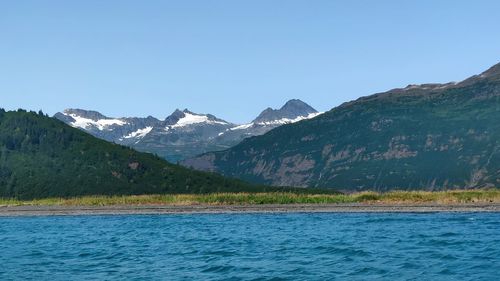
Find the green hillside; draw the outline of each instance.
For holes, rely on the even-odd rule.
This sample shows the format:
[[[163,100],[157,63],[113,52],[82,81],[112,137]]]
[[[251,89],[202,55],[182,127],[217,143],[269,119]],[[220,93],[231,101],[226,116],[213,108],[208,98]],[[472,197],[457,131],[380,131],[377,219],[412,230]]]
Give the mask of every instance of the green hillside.
[[[474,188],[500,185],[500,63],[480,75],[474,76],[460,83],[412,85],[408,87],[366,97],[344,104],[316,118],[277,128],[262,136],[251,138],[226,151],[210,153],[185,161],[184,165],[204,170],[217,171],[225,175],[259,183],[278,185],[318,187],[332,187],[342,190],[370,190],[383,191],[395,189],[417,189],[434,190],[454,188]]]
[[[191,170],[180,166],[171,164],[151,154],[140,153],[128,148],[100,140],[77,129],[72,128],[57,120],[37,113],[20,110],[16,112],[6,112],[0,108],[0,197],[12,197],[26,199],[61,196],[65,197],[85,195],[117,195],[140,194],[181,193],[232,192],[239,191],[272,191],[277,189],[253,186],[237,180],[227,179],[219,175]]]

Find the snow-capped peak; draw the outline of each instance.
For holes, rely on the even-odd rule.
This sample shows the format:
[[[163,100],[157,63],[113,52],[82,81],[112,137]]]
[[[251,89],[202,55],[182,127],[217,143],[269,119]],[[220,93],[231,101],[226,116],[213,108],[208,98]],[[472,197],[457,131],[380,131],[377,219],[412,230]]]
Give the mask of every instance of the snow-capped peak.
[[[219,137],[225,134],[226,132],[231,131],[242,130],[246,130],[256,126],[263,127],[269,127],[269,130],[278,126],[288,124],[295,123],[304,120],[313,118],[324,113],[325,112],[313,112],[315,113],[310,113],[306,115],[299,116],[295,118],[291,119],[292,118],[283,118],[275,120],[262,122],[253,122],[236,126],[228,129],[226,131],[219,133]]]
[[[186,110],[182,113],[184,113],[184,117],[180,118],[176,124],[172,127],[181,127],[199,123],[207,123],[210,121],[207,115],[200,115],[191,113]]]
[[[72,111],[66,111],[62,114],[72,118],[73,121],[69,122],[71,126],[84,129],[89,129],[90,127],[94,127],[101,131],[107,129],[111,126],[115,125],[120,126],[127,124],[127,122],[120,119],[107,118],[97,119],[93,119],[81,116],[76,113],[69,113]]]
[[[307,116],[313,113],[318,113],[315,109],[310,106],[302,101],[297,99],[293,99],[288,101],[279,109],[275,109],[269,108],[265,109],[262,113],[260,113],[258,117],[251,122],[256,123],[263,123],[274,122],[283,119],[292,120],[299,117],[303,116]]]
[[[192,112],[187,109],[175,111],[163,120],[149,116],[145,118],[137,117],[114,118],[106,116],[96,111],[77,109],[71,109],[56,113],[53,117],[71,126],[79,128],[99,138],[115,143],[129,146],[147,152],[153,152],[173,162],[215,149],[230,147],[248,137],[261,135],[281,125],[292,123],[311,118],[319,114],[312,108],[299,100],[290,100],[278,110],[270,108],[264,111],[254,120],[246,124],[238,125],[218,118],[210,114],[201,114]]]
[[[323,113],[324,112],[313,112],[315,113],[310,113],[307,115],[298,116],[295,118],[283,118],[275,120],[268,121],[262,122],[258,122],[254,123],[254,124],[266,126],[267,125],[279,125],[295,123],[300,121],[313,118]]]
[[[177,110],[170,116],[167,118],[167,122],[173,120],[173,124],[171,123],[165,126],[165,130],[168,131],[172,129],[184,127],[197,124],[212,124],[229,125],[231,124],[223,120],[217,119],[215,116],[207,114],[196,114],[186,109],[182,111]]]

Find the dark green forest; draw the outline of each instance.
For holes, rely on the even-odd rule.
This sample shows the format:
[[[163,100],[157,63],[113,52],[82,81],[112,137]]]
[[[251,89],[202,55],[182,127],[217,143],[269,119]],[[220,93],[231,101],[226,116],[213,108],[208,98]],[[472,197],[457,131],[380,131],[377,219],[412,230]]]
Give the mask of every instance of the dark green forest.
[[[7,112],[0,108],[0,197],[12,197],[22,199],[28,199],[48,197],[69,197],[85,195],[116,195],[178,193],[195,193],[253,191],[271,191],[279,189],[248,184],[239,180],[229,179],[216,174],[196,171],[166,162],[155,155],[137,152],[129,148],[104,141],[69,126],[40,112],[29,112],[22,110]]]

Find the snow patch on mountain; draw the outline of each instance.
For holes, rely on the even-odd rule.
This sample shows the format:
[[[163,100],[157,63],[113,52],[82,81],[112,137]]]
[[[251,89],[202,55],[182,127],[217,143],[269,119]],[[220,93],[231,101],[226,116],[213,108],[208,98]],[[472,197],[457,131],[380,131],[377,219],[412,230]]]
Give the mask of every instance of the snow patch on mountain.
[[[235,127],[228,129],[232,131],[235,130],[242,130],[247,129],[253,126],[255,124],[253,123],[249,123],[247,124],[239,125]]]
[[[174,125],[167,126],[164,130],[168,131],[171,129],[179,128],[184,127],[191,125],[203,123],[206,124],[215,124],[228,125],[229,123],[222,121],[215,120],[211,120],[207,115],[201,115],[195,114],[188,112],[183,112],[184,116],[177,121]]]
[[[255,124],[265,126],[274,125],[281,125],[295,123],[304,120],[313,118],[323,113],[324,112],[314,112],[316,113],[311,113],[306,116],[299,116],[293,119],[285,118],[264,122],[259,122]]]
[[[123,139],[137,138],[141,138],[145,137],[148,133],[150,133],[153,128],[154,127],[148,126],[150,127],[143,128],[131,133],[126,136],[123,137]]]
[[[59,120],[69,125],[83,130],[99,138],[120,144],[130,146],[140,151],[155,153],[169,161],[174,162],[210,151],[225,149],[235,145],[248,137],[261,135],[281,125],[292,123],[317,116],[316,110],[300,100],[294,99],[289,101],[279,109],[267,108],[253,120],[241,125],[226,121],[209,114],[191,112],[187,109],[181,110],[177,109],[163,120],[160,120],[150,116],[146,118],[136,117],[109,117],[93,110],[75,109],[67,109],[53,116]]]
[[[97,128],[101,131],[107,129],[109,126],[116,125],[122,126],[128,123],[124,121],[119,119],[101,119],[96,121],[94,120],[82,117],[75,114],[70,114],[68,115],[76,121],[72,122],[71,121],[71,126],[86,129],[93,126]]]
[[[313,118],[319,115],[325,113],[323,112],[315,112],[309,114],[305,116],[299,116],[295,118],[292,119],[288,118],[283,118],[275,120],[264,122],[253,122],[246,124],[240,125],[230,128],[223,132],[219,133],[219,137],[225,134],[226,132],[231,131],[242,130],[246,130],[254,126],[265,126],[274,127],[282,125],[287,124],[295,123],[300,121]]]

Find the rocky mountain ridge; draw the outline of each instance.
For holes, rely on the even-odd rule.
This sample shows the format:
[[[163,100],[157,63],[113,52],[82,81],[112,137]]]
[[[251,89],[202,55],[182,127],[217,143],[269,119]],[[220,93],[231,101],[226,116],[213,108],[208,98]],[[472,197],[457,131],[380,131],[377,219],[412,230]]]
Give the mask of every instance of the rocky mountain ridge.
[[[13,111],[6,111],[0,108],[0,198],[31,199],[53,197],[74,197],[88,195],[112,195],[186,193],[257,191],[276,190],[266,187],[255,186],[238,180],[228,179],[215,174],[199,172],[173,164],[151,154],[138,152],[130,148],[104,141],[46,116],[42,113],[28,112],[23,110]],[[92,113],[86,117],[94,122],[104,119],[100,116]]]
[[[500,186],[500,63],[486,71],[457,83],[411,85],[347,102],[313,119],[279,127],[264,135],[248,139],[225,151],[207,153],[182,162],[187,166],[202,170],[208,170],[254,182],[276,185],[311,187],[330,187],[346,191],[410,189],[434,190],[456,188],[474,188]]]
[[[279,126],[315,117],[319,114],[316,110],[300,100],[295,99],[287,102],[282,108],[274,110],[269,108],[265,110],[253,121],[247,124],[239,125],[220,119],[213,115],[193,113],[187,109],[175,111],[164,120],[160,120],[151,116],[144,118],[116,118],[108,117],[98,112],[79,109],[67,109],[61,113],[57,113],[54,117],[74,127],[79,128],[99,138],[120,144],[130,146],[140,151],[154,153],[174,163],[209,151],[223,150],[235,145],[245,138],[263,134]]]

